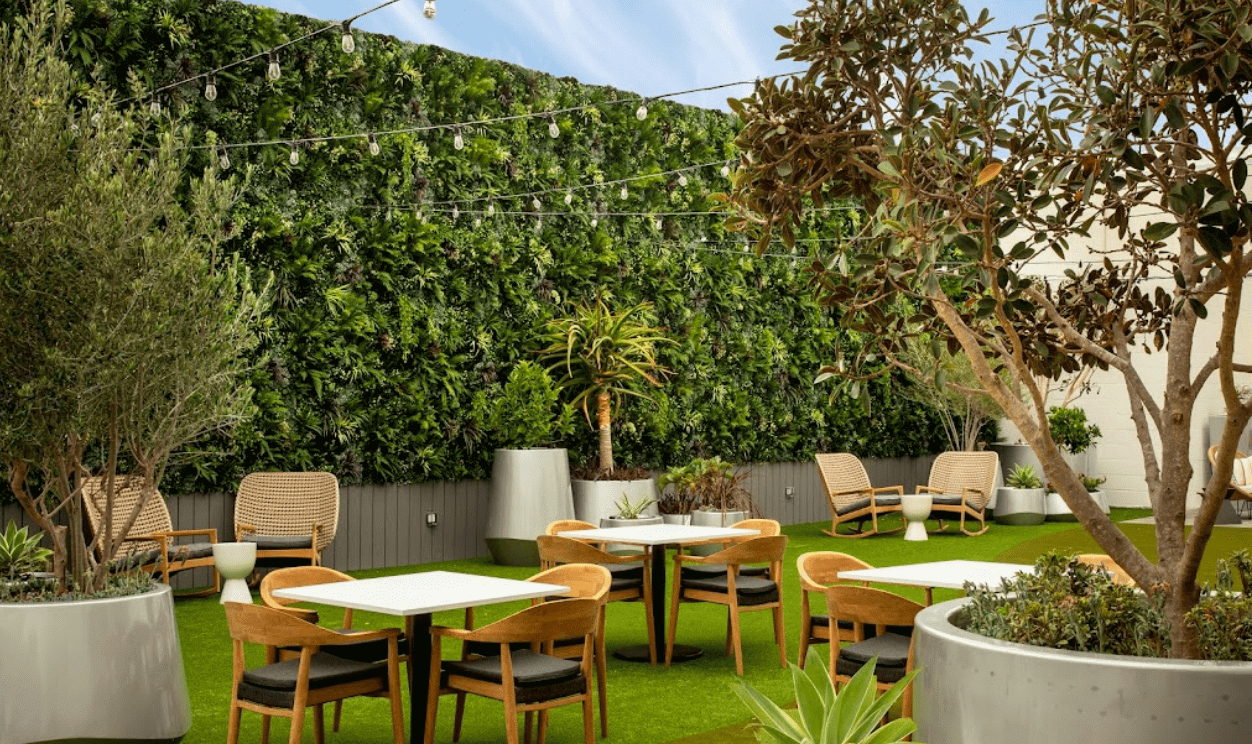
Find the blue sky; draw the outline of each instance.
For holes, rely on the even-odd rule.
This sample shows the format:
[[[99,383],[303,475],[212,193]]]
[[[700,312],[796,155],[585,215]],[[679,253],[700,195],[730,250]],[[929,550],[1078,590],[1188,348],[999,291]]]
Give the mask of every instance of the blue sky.
[[[463,53],[506,61],[559,76],[572,76],[585,83],[613,86],[648,96],[788,72],[798,66],[775,60],[782,39],[773,32],[774,26],[790,24],[792,13],[808,4],[805,0],[437,0],[438,16],[433,22],[422,17],[422,0],[404,0],[357,22],[356,28],[392,34],[410,41],[434,44]],[[257,4],[327,20],[340,20],[380,4],[382,0],[268,0]],[[1043,9],[1043,0],[984,0],[966,3],[972,17],[985,6],[997,20],[996,28],[1027,23]],[[748,87],[690,95],[679,99],[684,103],[724,109],[727,95],[747,95]]]

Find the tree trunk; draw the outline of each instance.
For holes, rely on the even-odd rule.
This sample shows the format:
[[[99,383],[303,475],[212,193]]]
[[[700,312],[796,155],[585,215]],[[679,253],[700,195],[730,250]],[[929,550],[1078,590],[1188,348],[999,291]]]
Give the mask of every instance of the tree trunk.
[[[599,435],[599,459],[601,472],[611,473],[615,467],[612,450],[610,406],[610,394],[606,392],[600,392],[597,397],[597,415]]]

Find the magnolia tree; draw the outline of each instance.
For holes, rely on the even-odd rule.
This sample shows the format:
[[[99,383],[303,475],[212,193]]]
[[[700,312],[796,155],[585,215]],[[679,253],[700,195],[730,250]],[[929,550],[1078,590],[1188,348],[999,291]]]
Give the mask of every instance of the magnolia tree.
[[[745,123],[738,143],[745,153],[729,197],[737,210],[729,225],[759,234],[762,249],[775,236],[790,245],[801,214],[834,198],[858,198],[871,218],[841,253],[816,257],[813,283],[822,299],[842,309],[843,322],[876,342],[829,370],[850,386],[860,378],[910,366],[904,353],[912,339],[925,336],[970,359],[980,389],[995,400],[1040,458],[1048,478],[1096,541],[1145,588],[1163,598],[1175,657],[1197,656],[1196,632],[1184,619],[1198,599],[1197,572],[1230,476],[1237,438],[1252,414],[1252,401],[1239,391],[1252,366],[1236,361],[1235,346],[1244,283],[1252,264],[1247,248],[1252,215],[1246,184],[1252,131],[1252,6],[1244,0],[1048,0],[1039,24],[1006,32],[1007,57],[977,64],[971,50],[997,30],[986,12],[972,19],[957,0],[813,0],[792,25],[776,29],[787,40],[780,56],[809,65],[804,75],[762,83],[751,98],[730,101]],[[1113,371],[1124,379],[1156,526],[1158,563],[1145,556],[1095,506],[1048,431],[1045,383],[1091,368]],[[1228,417],[1191,534],[1183,532],[1191,472],[1191,430],[1196,398],[1207,384],[1219,386]],[[1048,256],[1070,257],[1094,227],[1116,236],[1116,245],[1057,280],[1039,279],[1030,264]],[[1149,355],[1166,373],[1155,391],[1143,371]],[[1213,325],[1217,344],[1197,346],[1197,329]]]
[[[225,236],[224,222],[234,189],[211,173],[187,183],[185,133],[151,118],[139,108],[119,109],[106,92],[82,81],[61,56],[69,13],[64,2],[37,0],[27,16],[0,30],[0,245],[0,471],[32,520],[49,536],[62,588],[100,589],[108,572],[100,569],[118,553],[113,533],[125,534],[156,490],[173,451],[203,434],[236,421],[246,411],[250,390],[241,378],[262,301],[237,263],[212,259],[213,249]],[[82,483],[90,474],[105,477],[104,528],[87,543],[82,525]],[[114,510],[115,481],[132,474],[144,477],[148,493],[133,509]]]

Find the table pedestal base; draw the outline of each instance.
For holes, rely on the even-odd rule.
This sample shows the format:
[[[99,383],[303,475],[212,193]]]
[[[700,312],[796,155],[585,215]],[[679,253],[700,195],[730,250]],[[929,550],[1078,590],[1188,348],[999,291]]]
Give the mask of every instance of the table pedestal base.
[[[908,524],[903,539],[906,541],[924,541],[928,539],[925,522],[923,521],[913,521]]]
[[[614,657],[625,661],[646,663],[650,662],[649,648],[647,644],[637,644],[618,648],[613,653]],[[673,653],[672,662],[677,663],[692,661],[701,657],[703,653],[700,648],[684,644],[675,644]],[[664,647],[662,646],[657,655],[657,664],[664,664],[665,658]]]

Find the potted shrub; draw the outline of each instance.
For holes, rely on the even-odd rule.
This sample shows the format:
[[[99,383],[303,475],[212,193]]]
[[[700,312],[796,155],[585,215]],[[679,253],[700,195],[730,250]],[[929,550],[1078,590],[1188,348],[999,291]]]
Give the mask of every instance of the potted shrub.
[[[750,470],[736,470],[734,465],[716,456],[711,458],[698,459],[691,462],[692,476],[690,488],[691,497],[695,509],[692,513],[691,524],[702,526],[727,526],[751,517],[756,510],[751,493],[742,485],[750,476]]]
[[[1005,479],[1005,486],[998,489],[998,499],[995,515],[996,523],[1006,525],[1033,525],[1042,524],[1046,517],[1045,488],[1032,465],[1022,464],[1013,468]]]
[[[123,475],[143,476],[153,499],[173,451],[207,433],[234,425],[250,410],[247,354],[257,342],[253,329],[265,304],[238,263],[219,254],[235,186],[212,171],[188,180],[188,132],[176,126],[152,137],[152,120],[137,103],[121,110],[107,90],[80,78],[62,57],[67,11],[64,4],[35,0],[27,14],[0,28],[0,140],[22,147],[0,147],[0,168],[6,174],[0,206],[0,384],[0,475],[49,544],[54,580],[49,587],[0,599],[0,638],[6,639],[0,678],[7,711],[0,739],[16,742],[93,738],[129,741],[179,739],[191,727],[190,707],[169,586],[155,586],[149,573],[116,574],[109,568],[120,547],[112,535],[129,533],[146,500],[125,511],[113,508],[114,483]],[[105,478],[104,528],[88,540],[83,529],[83,482],[92,475]],[[149,151],[132,150],[136,141],[148,142]]]
[[[558,401],[560,394],[548,372],[535,362],[521,361],[513,368],[501,393],[490,404],[480,400],[477,405],[487,408],[484,428],[493,435],[499,447],[494,452],[491,492],[485,531],[485,540],[494,561],[500,565],[531,566],[540,564],[534,536],[542,534],[552,521],[575,518],[566,449],[548,446],[572,430],[573,408]]]
[[[649,514],[648,512],[657,502],[654,498],[644,496],[633,502],[628,493],[623,493],[621,497],[615,504],[617,513],[601,520],[600,527],[643,526],[663,523],[661,516],[657,514]]]
[[[570,316],[549,320],[541,336],[546,346],[540,350],[541,359],[549,363],[548,369],[556,375],[561,389],[572,393],[572,405],[581,409],[589,425],[597,430],[599,439],[598,457],[594,463],[575,472],[572,486],[577,519],[595,523],[612,514],[614,501],[625,491],[632,499],[656,497],[656,489],[650,473],[638,468],[619,468],[614,460],[612,445],[612,411],[626,397],[649,398],[639,387],[644,384],[658,386],[668,371],[657,363],[655,352],[657,345],[670,342],[651,321],[652,309],[650,303],[640,303],[617,313],[610,309],[600,291],[592,302],[575,305]],[[595,407],[595,424],[590,414]]]
[[[693,487],[699,470],[698,461],[685,465],[672,467],[657,477],[656,484],[661,496],[658,502],[658,510],[664,522],[668,524],[691,524],[691,512],[697,505],[697,499]]]
[[[1103,477],[1096,478],[1082,475],[1081,480],[1084,487],[1090,496],[1096,503],[1104,514],[1109,514],[1110,510],[1105,493],[1101,488],[1102,485],[1107,479]]]

